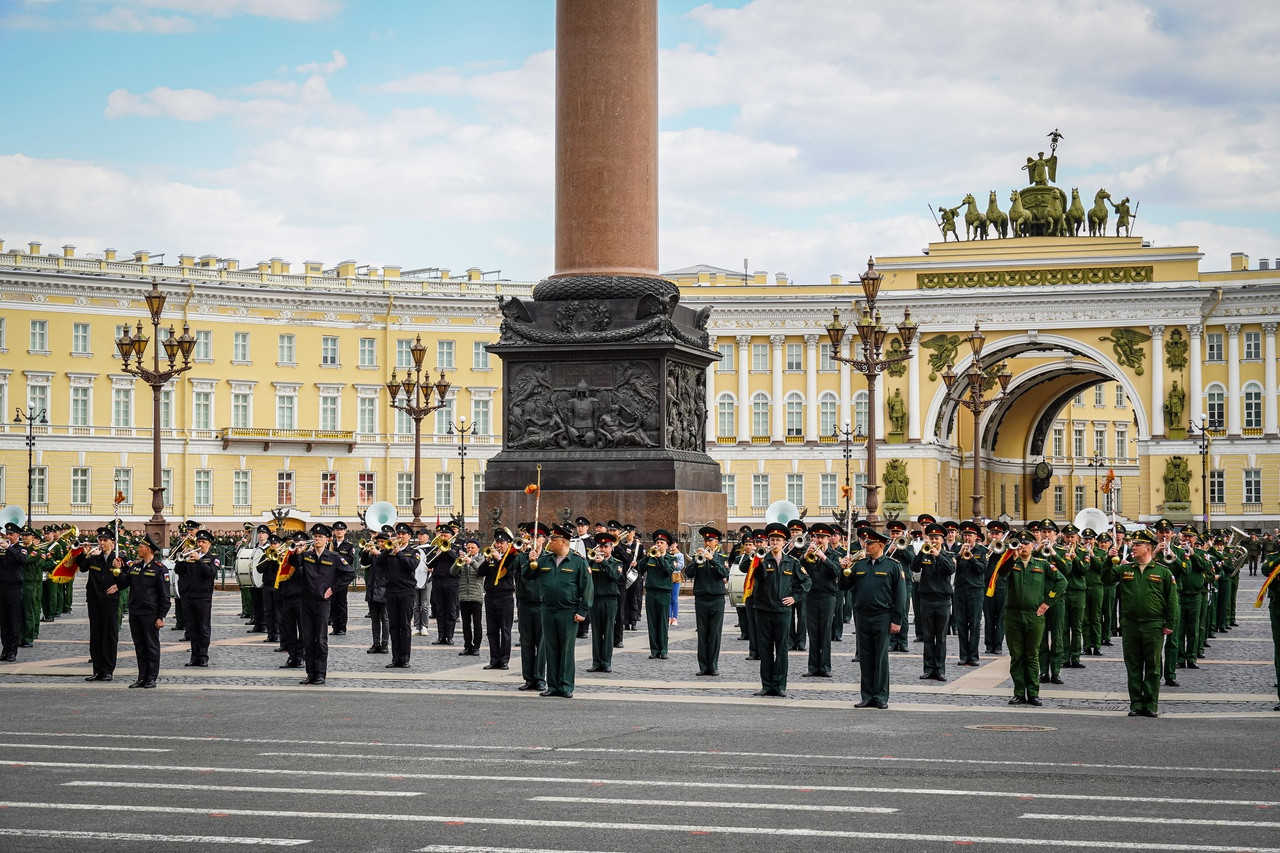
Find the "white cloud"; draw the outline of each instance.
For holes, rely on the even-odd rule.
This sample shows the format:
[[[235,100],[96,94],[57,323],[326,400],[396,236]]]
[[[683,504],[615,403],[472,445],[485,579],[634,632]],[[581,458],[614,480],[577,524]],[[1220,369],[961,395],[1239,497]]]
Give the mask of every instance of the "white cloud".
[[[298,73],[311,74],[331,74],[347,66],[347,57],[338,50],[334,50],[330,62],[315,62],[303,64],[295,67],[294,71]]]
[[[122,32],[147,32],[161,34],[188,33],[196,30],[196,24],[188,18],[177,15],[156,15],[143,13],[127,7],[115,6],[99,14],[87,16],[86,21],[89,27],[93,29]]]
[[[143,32],[159,34],[189,33],[199,29],[201,19],[227,19],[238,16],[258,17],[304,23],[321,21],[335,16],[342,8],[341,0],[76,0],[75,4],[56,0],[27,0],[25,11],[0,17],[0,28],[36,30],[60,27],[79,27],[112,32]]]

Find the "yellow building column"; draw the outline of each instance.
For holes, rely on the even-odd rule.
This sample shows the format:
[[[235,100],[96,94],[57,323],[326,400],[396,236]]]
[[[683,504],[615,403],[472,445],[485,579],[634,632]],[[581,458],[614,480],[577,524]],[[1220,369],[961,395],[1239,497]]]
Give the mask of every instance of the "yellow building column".
[[[908,440],[917,442],[922,440],[920,394],[918,369],[919,361],[919,346],[912,348],[910,357],[906,363],[908,386]]]
[[[785,404],[783,399],[784,351],[785,335],[771,335],[769,339],[771,348],[772,382],[771,392],[772,398],[771,441],[780,443],[785,441]]]
[[[1194,423],[1202,423],[1204,411],[1203,406],[1202,353],[1201,347],[1203,332],[1203,325],[1192,325],[1188,327],[1189,347],[1189,386],[1188,390],[1190,421]]]
[[[1276,354],[1277,322],[1262,322],[1264,345],[1264,433],[1273,437],[1280,431],[1280,419],[1278,415]]]
[[[1238,323],[1226,324],[1228,384],[1226,407],[1227,411],[1227,432],[1229,436],[1241,436],[1242,410],[1241,404],[1239,334],[1241,327]]]
[[[751,435],[751,419],[749,379],[750,371],[750,335],[737,335],[736,340],[738,351],[738,356],[736,365],[738,406],[738,424],[737,437],[739,441],[750,441]]]
[[[1166,430],[1164,420],[1164,370],[1163,335],[1165,327],[1161,325],[1150,326],[1152,349],[1151,380],[1151,388],[1152,436],[1164,437]]]
[[[819,442],[819,421],[818,417],[819,409],[817,397],[818,373],[818,334],[806,334],[804,337],[805,347],[806,385],[806,414],[805,437],[806,442]]]

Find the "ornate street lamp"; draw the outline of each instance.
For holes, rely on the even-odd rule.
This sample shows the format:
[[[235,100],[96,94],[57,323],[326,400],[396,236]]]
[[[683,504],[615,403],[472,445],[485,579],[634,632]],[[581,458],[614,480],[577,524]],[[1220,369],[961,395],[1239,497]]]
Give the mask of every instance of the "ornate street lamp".
[[[465,469],[467,436],[475,434],[476,426],[474,422],[468,424],[467,417],[462,414],[456,424],[452,421],[448,424],[447,434],[459,436],[460,475],[461,501],[461,516],[463,529],[465,529],[466,513],[466,482]]]
[[[32,525],[34,463],[33,454],[36,442],[34,428],[36,424],[47,425],[47,408],[41,408],[37,409],[29,405],[27,409],[17,408],[14,420],[15,424],[27,423],[26,444],[28,456],[27,504],[26,511],[27,519],[26,524]]]
[[[845,509],[843,515],[837,511],[835,520],[841,524],[847,526],[852,524],[853,514],[853,490],[851,480],[851,461],[853,453],[853,445],[855,441],[861,442],[866,440],[860,426],[855,430],[850,428],[850,424],[846,422],[841,426],[833,426],[832,437],[842,443],[843,455],[845,466],[845,474],[843,491],[845,499]]]
[[[151,387],[153,396],[152,459],[152,503],[153,515],[144,525],[147,533],[163,546],[168,541],[167,523],[162,513],[164,502],[164,489],[162,482],[160,428],[161,391],[173,378],[190,369],[190,360],[196,341],[184,321],[182,336],[176,336],[172,323],[168,329],[168,336],[152,350],[151,368],[144,366],[144,355],[150,339],[143,333],[142,320],[138,320],[135,332],[131,337],[127,323],[120,338],[115,342],[125,372],[140,378]],[[144,295],[153,331],[152,337],[159,340],[159,328],[166,297],[153,278],[151,290]],[[162,344],[168,364],[167,369],[161,369],[160,354]],[[176,364],[180,355],[183,364]]]
[[[968,409],[973,414],[973,470],[972,519],[981,523],[982,517],[982,465],[980,423],[982,412],[991,405],[1003,398],[1012,376],[1005,363],[1001,362],[997,377],[1001,390],[989,398],[984,398],[984,384],[986,377],[981,365],[981,356],[986,337],[980,330],[979,325],[975,323],[974,330],[967,338],[973,358],[966,374],[968,397],[962,392],[956,396],[951,394],[957,375],[949,363],[943,373],[943,378],[949,399]]]
[[[850,357],[840,356],[840,345],[848,328],[839,320],[839,309],[833,310],[833,320],[825,328],[831,344],[833,360],[848,364],[867,379],[868,392],[866,510],[868,523],[874,528],[878,523],[879,490],[876,454],[876,383],[879,376],[888,366],[908,360],[918,326],[910,320],[910,308],[904,310],[904,319],[898,324],[897,332],[902,344],[901,353],[885,357],[883,347],[889,331],[883,324],[875,304],[883,277],[874,270],[874,258],[869,258],[867,269],[860,277],[865,302],[859,311],[859,303],[854,299],[854,312],[860,316],[853,328],[857,341],[852,344]]]
[[[430,384],[430,370],[424,372],[422,366],[427,348],[417,335],[414,344],[410,349],[413,364],[402,381],[397,379],[395,368],[385,387],[390,395],[390,406],[408,415],[414,421],[414,463],[412,508],[414,525],[421,524],[421,422],[427,415],[445,406],[450,385],[443,371],[435,384]],[[432,404],[432,392],[434,388],[438,402]],[[404,403],[396,402],[402,391],[404,395]]]
[[[1203,418],[1199,421],[1190,421],[1191,434],[1196,437],[1202,464],[1202,507],[1203,511],[1202,534],[1207,536],[1210,529],[1209,495],[1207,486],[1208,476],[1208,458],[1211,442],[1211,437],[1207,428],[1207,418]]]

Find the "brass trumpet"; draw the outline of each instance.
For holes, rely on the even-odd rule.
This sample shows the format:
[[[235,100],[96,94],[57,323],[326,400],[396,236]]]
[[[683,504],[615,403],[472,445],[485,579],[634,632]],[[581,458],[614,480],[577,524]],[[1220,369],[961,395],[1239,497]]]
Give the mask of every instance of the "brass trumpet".
[[[1173,566],[1177,564],[1177,556],[1171,549],[1167,547],[1162,549],[1157,559],[1165,566]]]
[[[453,567],[460,570],[470,564],[470,556],[464,553],[453,562]]]
[[[926,541],[922,545],[919,553],[924,556],[934,556],[935,551],[931,543]]]
[[[607,558],[603,549],[597,546],[592,549],[589,555],[589,561],[593,563],[603,563]]]
[[[893,540],[890,547],[895,550],[905,550],[911,546],[911,539],[904,533]]]
[[[649,549],[647,553],[648,557],[655,558],[660,556],[661,554],[660,550],[656,544]]]
[[[1055,549],[1053,543],[1046,539],[1036,550],[1037,556],[1046,559],[1052,558],[1055,554]]]
[[[989,552],[997,556],[1001,556],[1010,548],[1004,539],[993,542],[989,547]]]
[[[962,546],[959,552],[960,558],[968,560],[972,558],[973,555],[972,546],[965,542]]]

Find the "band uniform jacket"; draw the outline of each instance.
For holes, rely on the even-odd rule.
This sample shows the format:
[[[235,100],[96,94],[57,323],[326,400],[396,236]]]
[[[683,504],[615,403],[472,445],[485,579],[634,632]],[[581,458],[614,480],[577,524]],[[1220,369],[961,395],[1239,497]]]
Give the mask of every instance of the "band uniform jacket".
[[[952,579],[955,569],[954,558],[952,554],[944,549],[940,553],[926,554],[922,551],[918,552],[912,560],[911,569],[916,586],[920,594],[936,597],[944,597],[948,599],[953,597]]]
[[[987,580],[987,562],[988,552],[986,546],[979,544],[974,544],[971,549],[971,556],[967,558],[962,557],[957,551],[954,581],[954,585],[957,590],[972,589],[984,590]]]
[[[382,552],[374,557],[375,566],[381,566],[380,570],[375,567],[374,571],[381,571],[384,588],[384,596],[407,595],[416,592],[416,575],[419,559],[418,552],[412,544],[400,551],[392,550]]]
[[[486,559],[478,571],[483,581],[485,595],[513,595],[516,590],[517,577],[523,564],[528,561],[525,554],[510,548],[505,555],[505,571],[502,577],[498,578],[499,569],[502,563],[503,557],[495,560]]]
[[[318,553],[312,548],[307,550],[301,555],[294,555],[293,559],[297,567],[292,580],[299,583],[302,600],[306,602],[320,602],[326,600],[325,591],[330,589],[334,594],[346,589],[354,579],[355,572],[342,555],[330,548]]]
[[[171,604],[171,583],[169,571],[158,559],[147,562],[138,562],[131,565],[118,577],[116,585],[123,589],[128,588],[130,592],[128,608],[130,616],[145,617],[153,619],[162,619],[168,614]]]
[[[622,573],[621,565],[617,559],[611,558],[600,562],[588,562],[594,587],[594,595],[596,599],[619,599],[618,581]]]
[[[695,598],[722,597],[727,593],[730,574],[729,567],[722,555],[717,553],[710,559],[699,565],[693,557],[686,558],[685,577],[692,579]]]
[[[751,581],[753,585],[752,597],[748,600],[758,611],[777,612],[789,611],[791,607],[783,602],[783,598],[794,598],[808,590],[810,583],[808,575],[802,572],[797,561],[784,553],[780,559],[775,559],[772,552],[768,552],[751,573]]]
[[[177,562],[175,568],[176,573],[182,580],[183,596],[193,601],[211,600],[215,583],[220,567],[220,561],[211,551],[199,556],[194,560]]]
[[[28,550],[20,544],[14,544],[9,546],[6,551],[0,554],[0,590],[14,591],[22,587],[25,569],[29,556]]]
[[[118,577],[123,573],[123,569],[118,569],[113,565],[115,560],[123,557],[118,549],[114,549],[109,553],[90,554],[86,551],[77,558],[78,571],[87,573],[86,595],[90,600],[101,600],[105,598],[115,598],[119,592],[108,594],[106,590],[115,585]]]
[[[891,614],[890,623],[900,625],[905,625],[907,614],[907,600],[906,570],[896,558],[883,555],[877,559],[865,558],[855,563],[849,575],[841,575],[839,586],[842,590],[854,590],[854,611],[869,616],[876,614]]]

